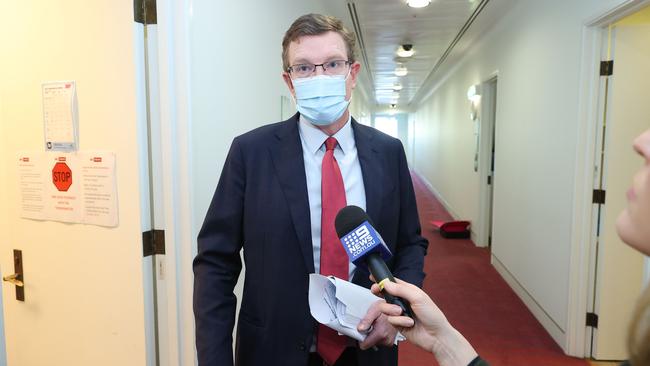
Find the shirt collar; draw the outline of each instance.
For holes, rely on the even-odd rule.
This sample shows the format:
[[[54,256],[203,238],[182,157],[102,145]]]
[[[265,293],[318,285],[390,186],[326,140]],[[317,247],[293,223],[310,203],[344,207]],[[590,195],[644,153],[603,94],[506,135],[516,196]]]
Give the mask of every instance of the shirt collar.
[[[306,119],[301,116],[299,118],[299,129],[300,135],[304,141],[310,153],[314,154],[323,146],[325,141],[329,136],[306,120]],[[344,126],[332,136],[337,140],[340,147],[344,154],[352,149],[355,145],[354,134],[351,125],[351,114],[349,114],[348,119]]]

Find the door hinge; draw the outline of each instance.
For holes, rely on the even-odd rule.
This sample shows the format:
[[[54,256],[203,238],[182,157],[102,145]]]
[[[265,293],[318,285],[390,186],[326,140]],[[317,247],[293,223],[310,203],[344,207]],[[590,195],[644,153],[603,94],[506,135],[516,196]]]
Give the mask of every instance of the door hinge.
[[[600,68],[600,76],[611,76],[613,73],[613,60],[609,60],[607,61],[601,61]]]
[[[143,245],[143,257],[160,254],[165,254],[165,234],[164,230],[150,230],[142,233]]]
[[[594,313],[588,312],[586,315],[586,326],[597,328],[598,326],[598,315]]]
[[[492,184],[492,178],[493,177],[489,176],[487,178],[487,184],[490,185]]]
[[[157,24],[156,0],[134,0],[134,18],[135,22],[140,23],[145,25],[152,24]]]
[[[606,192],[605,190],[599,189],[594,189],[593,192],[592,198],[592,202],[595,204],[605,204]]]

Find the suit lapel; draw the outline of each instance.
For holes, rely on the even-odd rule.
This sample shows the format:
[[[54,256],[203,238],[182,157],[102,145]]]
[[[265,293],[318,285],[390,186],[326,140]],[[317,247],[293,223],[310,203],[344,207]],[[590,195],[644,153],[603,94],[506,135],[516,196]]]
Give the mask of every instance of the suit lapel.
[[[374,146],[373,136],[352,118],[352,127],[353,127],[358,156],[362,172],[363,179],[366,198],[366,212],[375,224],[378,223],[381,206],[381,190],[383,185],[384,173],[382,167],[378,149]]]
[[[293,223],[308,272],[314,273],[313,247],[311,237],[311,229],[310,212],[302,148],[298,128],[298,113],[291,118],[287,120],[276,134],[277,141],[270,147],[273,164],[289,207]]]

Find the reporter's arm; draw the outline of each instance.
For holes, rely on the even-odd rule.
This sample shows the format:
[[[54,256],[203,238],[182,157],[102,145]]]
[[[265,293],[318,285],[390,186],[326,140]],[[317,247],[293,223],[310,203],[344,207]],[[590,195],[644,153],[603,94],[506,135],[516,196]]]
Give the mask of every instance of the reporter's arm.
[[[473,363],[478,355],[469,342],[449,323],[444,315],[427,294],[417,287],[397,279],[398,283],[385,282],[385,290],[393,295],[403,298],[410,302],[413,311],[415,315],[415,320],[401,315],[401,307],[385,303],[380,304],[380,309],[387,317],[388,321],[406,336],[407,340],[424,349],[432,352],[441,366],[451,366],[482,365]],[[371,288],[375,294],[379,294],[379,288],[376,284]]]

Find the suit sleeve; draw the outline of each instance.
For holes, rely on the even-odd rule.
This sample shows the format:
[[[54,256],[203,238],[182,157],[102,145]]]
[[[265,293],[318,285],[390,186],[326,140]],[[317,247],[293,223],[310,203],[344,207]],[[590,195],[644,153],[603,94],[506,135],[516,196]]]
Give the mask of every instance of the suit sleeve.
[[[240,253],[243,241],[242,231],[245,183],[245,174],[240,146],[236,138],[232,144],[228,155],[215,193],[198,236],[198,253],[193,262],[194,278],[194,291],[193,304],[196,327],[196,343],[199,366],[224,366],[233,365],[232,336],[235,319],[236,298],[233,291],[242,267]]]
[[[394,257],[393,274],[398,278],[416,285],[422,288],[423,280],[425,275],[423,271],[424,260],[429,242],[421,235],[421,229],[414,190],[403,147],[399,142],[399,192],[400,198],[398,239]]]

